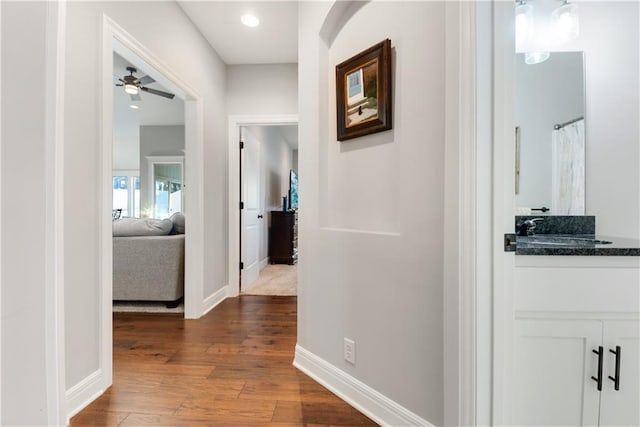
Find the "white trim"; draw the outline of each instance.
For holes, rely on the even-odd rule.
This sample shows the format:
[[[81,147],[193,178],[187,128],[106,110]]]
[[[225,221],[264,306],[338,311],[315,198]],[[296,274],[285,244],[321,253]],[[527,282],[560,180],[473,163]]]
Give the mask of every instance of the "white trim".
[[[226,285],[205,299],[202,304],[202,315],[206,314],[227,298],[228,290],[228,285]]]
[[[432,426],[429,422],[336,367],[314,354],[296,344],[295,355],[293,365],[300,370],[331,391],[343,400],[379,424],[385,426]]]
[[[263,269],[268,265],[269,261],[269,257],[265,257],[264,259],[259,262],[259,270],[261,271]]]
[[[48,425],[63,425],[66,421],[65,380],[64,283],[64,161],[63,153],[64,141],[64,85],[66,1],[47,3],[45,66],[46,71],[45,94],[45,218],[45,322],[47,417]]]
[[[1,101],[0,104],[0,242],[2,242],[2,213],[3,209],[2,200],[2,181],[1,177],[2,175],[1,171],[2,159],[2,112]],[[2,332],[2,314],[1,312],[2,302],[1,291],[0,293],[0,380],[2,377]],[[2,98],[2,56],[1,52],[2,48],[2,31],[0,31],[0,101]],[[0,243],[0,290],[4,288],[2,284],[2,252],[1,248],[2,246]],[[2,381],[0,381],[0,424],[2,421]],[[0,2],[0,26],[2,21],[2,8],[3,10],[2,2]]]
[[[447,7],[447,51],[452,54],[447,57],[446,114],[447,139],[445,158],[445,276],[444,299],[445,316],[444,321],[444,373],[445,425],[476,425],[476,254],[477,250],[476,241],[477,202],[476,193],[476,91],[475,2],[448,2]]]
[[[202,314],[202,308],[204,283],[203,216],[203,138],[202,101],[198,94],[131,35],[105,14],[102,15],[102,37],[100,79],[101,83],[100,158],[100,184],[97,190],[100,195],[99,218],[99,241],[100,253],[99,258],[100,319],[99,334],[100,350],[99,357],[100,381],[95,383],[96,390],[91,396],[97,396],[112,384],[113,365],[112,354],[112,228],[111,222],[112,196],[113,143],[112,138],[113,114],[112,110],[113,102],[112,75],[114,51],[128,59],[135,57],[134,63],[143,62],[146,70],[155,71],[154,78],[185,101],[185,160],[189,167],[187,174],[190,186],[186,202],[190,210],[188,216],[189,225],[185,234],[185,318],[199,318]]]
[[[239,153],[240,127],[258,125],[264,126],[293,125],[298,125],[298,115],[231,115],[228,120],[228,219],[228,254],[229,262],[228,266],[229,290],[228,296],[233,297],[238,296],[240,292],[240,274],[239,270],[240,258],[240,243],[239,238],[240,222],[239,207],[240,199],[239,164],[240,160]]]
[[[185,100],[185,162],[188,167],[184,170],[185,176],[185,214],[186,218],[185,247],[185,319],[198,319],[205,313],[202,309],[204,296],[204,161],[204,123],[203,102],[198,98],[197,100]]]
[[[66,423],[68,425],[70,419],[102,394],[103,394],[106,389],[101,387],[104,382],[102,376],[102,370],[97,370],[69,389],[66,393],[66,400],[67,404],[66,409],[67,416]]]
[[[494,83],[493,114],[493,205],[493,348],[492,356],[493,366],[492,424],[497,425],[512,425],[511,379],[514,378],[513,361],[515,354],[513,347],[513,303],[514,253],[505,253],[503,247],[504,233],[513,232],[513,220],[515,209],[514,147],[513,90],[515,44],[513,31],[507,31],[515,26],[514,2],[494,2],[493,27],[493,79]]]
[[[98,368],[100,374],[95,381],[81,380],[80,384],[87,383],[87,395],[97,397],[112,384],[113,361],[112,356],[112,262],[112,220],[108,214],[112,209],[113,204],[112,195],[113,141],[113,91],[112,87],[113,53],[113,43],[114,31],[109,20],[104,17],[102,31],[102,66],[100,70],[101,94],[101,119],[99,124],[102,137],[100,155],[100,178],[98,191],[100,205],[98,210],[99,238],[99,292],[100,298],[99,302],[100,312],[99,342],[100,346]],[[79,405],[74,405],[69,402],[67,406],[75,409]],[[91,400],[82,400],[82,404],[88,404]]]
[[[475,425],[492,425],[492,397],[493,393],[492,378],[492,366],[493,292],[493,232],[492,228],[493,214],[493,53],[492,25],[493,7],[491,2],[475,2],[476,46],[476,145],[476,216],[478,226],[476,230],[476,325],[476,402]]]

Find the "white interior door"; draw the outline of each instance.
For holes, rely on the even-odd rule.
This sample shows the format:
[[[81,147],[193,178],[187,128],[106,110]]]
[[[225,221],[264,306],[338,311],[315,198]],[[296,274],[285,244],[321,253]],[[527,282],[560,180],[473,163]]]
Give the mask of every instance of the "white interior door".
[[[243,136],[244,148],[241,153],[242,171],[242,200],[244,207],[241,212],[241,229],[242,233],[241,248],[241,261],[244,267],[241,273],[241,280],[242,288],[247,289],[258,278],[259,272],[260,221],[258,217],[261,213],[260,208],[260,144],[249,133],[242,130],[241,135]]]

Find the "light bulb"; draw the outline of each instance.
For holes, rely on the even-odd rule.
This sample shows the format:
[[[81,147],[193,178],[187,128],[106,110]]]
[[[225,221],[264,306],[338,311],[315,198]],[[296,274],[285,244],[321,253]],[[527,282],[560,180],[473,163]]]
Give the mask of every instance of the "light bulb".
[[[579,22],[577,5],[565,2],[564,4],[553,11],[551,17],[555,34],[559,42],[566,42],[577,38],[579,34]]]
[[[139,106],[134,104],[131,104],[129,107],[132,109],[139,109]]]
[[[532,39],[534,31],[533,16],[533,6],[522,3],[515,8],[515,34],[516,50],[520,51],[524,50],[524,45]]]
[[[526,52],[525,55],[525,63],[529,65],[537,64],[545,61],[550,57],[550,53],[548,52]]]
[[[124,84],[125,92],[129,94],[134,95],[138,94],[139,91],[136,85],[128,83],[130,84]]]
[[[246,14],[241,16],[241,22],[246,26],[250,27],[254,27],[258,26],[260,22],[258,18],[254,15],[250,14]]]

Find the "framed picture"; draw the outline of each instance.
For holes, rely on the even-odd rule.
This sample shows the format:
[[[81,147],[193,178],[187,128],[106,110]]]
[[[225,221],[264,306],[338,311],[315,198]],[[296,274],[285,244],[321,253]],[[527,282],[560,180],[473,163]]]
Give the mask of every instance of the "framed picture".
[[[386,39],[336,66],[337,133],[337,140],[342,141],[391,129],[392,125],[391,86],[391,41]]]

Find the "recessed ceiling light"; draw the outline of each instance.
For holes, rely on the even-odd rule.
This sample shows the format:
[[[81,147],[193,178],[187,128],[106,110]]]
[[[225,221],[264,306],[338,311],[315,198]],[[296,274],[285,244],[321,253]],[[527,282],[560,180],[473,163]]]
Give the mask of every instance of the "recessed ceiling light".
[[[139,106],[134,104],[131,104],[129,107],[132,109],[139,109]]]
[[[246,14],[241,16],[241,22],[246,26],[250,27],[254,27],[258,26],[260,22],[258,18],[254,15],[250,14]]]

